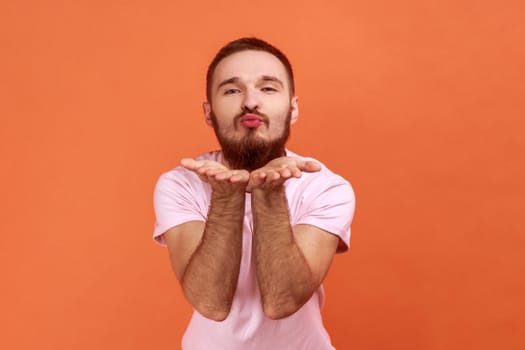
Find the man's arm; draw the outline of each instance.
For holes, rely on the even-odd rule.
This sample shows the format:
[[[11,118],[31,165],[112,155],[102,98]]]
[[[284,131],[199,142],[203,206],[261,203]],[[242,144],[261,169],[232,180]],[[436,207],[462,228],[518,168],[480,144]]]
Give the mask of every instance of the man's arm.
[[[307,302],[314,292],[320,285],[327,272],[338,245],[338,237],[311,225],[298,225],[292,229],[288,209],[288,204],[283,183],[291,177],[300,177],[302,171],[311,172],[320,170],[319,165],[313,162],[306,162],[293,158],[280,158],[271,162],[266,166],[253,172],[250,177],[248,189],[252,194],[252,208],[254,223],[254,247],[257,275],[264,311],[269,318],[278,319],[291,315]]]
[[[229,313],[237,284],[242,252],[242,231],[245,203],[245,190],[249,175],[246,171],[236,171],[230,170],[218,163],[211,161],[196,161],[189,159],[184,159],[181,164],[186,168],[198,174],[201,179],[209,183],[212,188],[212,194],[210,206],[206,223],[193,221],[177,226],[167,231],[165,235],[173,269],[182,286],[185,296],[195,309],[205,317],[218,321],[224,320]]]

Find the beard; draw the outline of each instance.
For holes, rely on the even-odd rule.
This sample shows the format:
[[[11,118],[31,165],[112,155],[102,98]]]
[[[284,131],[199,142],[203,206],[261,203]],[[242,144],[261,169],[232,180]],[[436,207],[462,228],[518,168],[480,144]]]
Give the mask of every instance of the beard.
[[[268,141],[260,139],[256,134],[256,128],[248,130],[247,134],[238,140],[230,138],[223,134],[218,124],[217,119],[213,111],[210,114],[215,134],[222,149],[223,157],[230,169],[244,169],[250,172],[264,166],[273,159],[285,156],[285,146],[290,134],[291,109],[286,118],[283,132],[278,138]],[[234,118],[235,122],[243,115]],[[259,112],[249,112],[261,115]]]

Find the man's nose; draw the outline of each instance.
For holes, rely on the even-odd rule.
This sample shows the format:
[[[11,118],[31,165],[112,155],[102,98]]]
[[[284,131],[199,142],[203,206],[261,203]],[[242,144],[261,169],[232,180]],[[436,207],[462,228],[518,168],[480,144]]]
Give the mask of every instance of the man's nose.
[[[260,107],[256,92],[248,88],[245,92],[242,109],[256,110],[259,106]]]

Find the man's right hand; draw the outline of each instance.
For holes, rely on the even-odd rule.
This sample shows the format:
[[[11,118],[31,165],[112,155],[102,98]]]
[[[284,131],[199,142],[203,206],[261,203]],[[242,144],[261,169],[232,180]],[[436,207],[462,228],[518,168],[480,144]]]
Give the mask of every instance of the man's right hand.
[[[185,158],[181,160],[181,165],[185,168],[197,174],[200,179],[210,184],[214,192],[224,194],[226,195],[241,192],[245,192],[250,176],[249,172],[246,170],[234,170],[230,169],[218,162],[210,160],[196,160],[189,158]]]

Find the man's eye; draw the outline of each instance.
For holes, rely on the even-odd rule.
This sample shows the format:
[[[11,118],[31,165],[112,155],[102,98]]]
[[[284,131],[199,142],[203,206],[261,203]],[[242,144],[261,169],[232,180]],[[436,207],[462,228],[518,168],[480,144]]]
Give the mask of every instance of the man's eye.
[[[224,94],[226,95],[233,94],[240,92],[240,90],[238,89],[232,89],[234,88],[225,90]]]
[[[261,90],[265,92],[275,92],[278,90],[276,89],[275,88],[270,86],[265,86],[267,87],[263,87]]]

